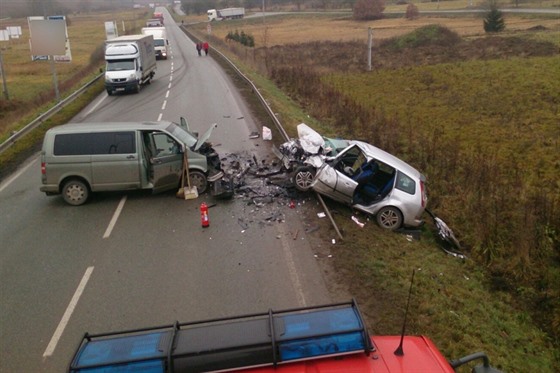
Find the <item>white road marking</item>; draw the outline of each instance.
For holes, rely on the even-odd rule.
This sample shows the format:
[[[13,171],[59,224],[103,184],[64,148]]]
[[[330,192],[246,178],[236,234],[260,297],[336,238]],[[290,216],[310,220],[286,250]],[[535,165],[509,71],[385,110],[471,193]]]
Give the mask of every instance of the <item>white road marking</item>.
[[[161,110],[165,110],[167,102],[167,100],[164,100]]]
[[[166,93],[165,98],[167,99],[169,96],[170,92],[169,89]]]
[[[127,197],[127,195],[123,196],[119,203],[107,228],[103,236],[103,238],[108,238],[110,235],[114,227],[123,208]]]
[[[162,119],[163,113],[160,113],[158,117],[157,121],[161,121]]]
[[[104,99],[108,97],[108,94],[106,94],[85,114],[85,116],[89,116],[104,100]]]
[[[33,160],[33,161],[29,163],[6,181],[0,185],[0,192],[1,192],[17,179],[20,176],[25,172],[33,165],[35,164],[35,160]]]
[[[171,83],[169,83],[168,88],[169,89],[171,89]]]
[[[303,288],[295,266],[295,262],[292,254],[290,250],[290,244],[286,239],[291,235],[286,234],[285,225],[278,225],[278,229],[280,232],[282,249],[285,257],[288,270],[295,292],[297,298],[298,304],[302,307],[307,307],[307,302],[303,293]]]
[[[93,271],[94,267],[92,266],[87,268],[85,273],[80,282],[77,289],[68,306],[45,351],[42,357],[48,357],[52,355],[63,332],[82,294]]]

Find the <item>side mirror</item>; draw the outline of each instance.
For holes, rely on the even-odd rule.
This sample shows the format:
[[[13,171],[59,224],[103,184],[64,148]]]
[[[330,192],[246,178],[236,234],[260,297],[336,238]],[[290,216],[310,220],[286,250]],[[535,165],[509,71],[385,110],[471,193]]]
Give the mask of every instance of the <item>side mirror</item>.
[[[184,129],[190,132],[189,130],[189,126],[187,121],[184,117],[180,117],[180,126]]]

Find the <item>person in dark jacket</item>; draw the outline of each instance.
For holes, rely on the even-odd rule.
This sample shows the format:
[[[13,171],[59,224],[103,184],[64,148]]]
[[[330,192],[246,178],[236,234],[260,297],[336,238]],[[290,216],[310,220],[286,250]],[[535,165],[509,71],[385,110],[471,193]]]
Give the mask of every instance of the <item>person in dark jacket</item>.
[[[196,44],[196,48],[199,56],[201,56],[202,45],[203,44],[199,42],[197,43]]]

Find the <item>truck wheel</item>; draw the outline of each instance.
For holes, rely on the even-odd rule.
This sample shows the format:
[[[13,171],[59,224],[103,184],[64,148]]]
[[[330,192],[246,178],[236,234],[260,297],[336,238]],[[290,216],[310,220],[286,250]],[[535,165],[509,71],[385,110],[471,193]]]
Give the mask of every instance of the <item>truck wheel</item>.
[[[107,88],[107,91],[106,89],[108,96],[110,96],[114,93],[113,92],[111,89]]]
[[[394,231],[401,227],[403,221],[403,217],[401,212],[397,208],[389,206],[387,206],[380,209],[376,215],[376,219],[379,226],[385,229]]]
[[[304,166],[297,168],[294,174],[293,178],[293,182],[296,189],[300,191],[305,192],[309,190],[311,184],[314,179],[316,170],[312,167],[308,166]]]
[[[136,93],[139,93],[140,91],[140,85],[141,84],[137,83],[136,84],[133,91]]]
[[[64,184],[62,191],[62,195],[65,201],[66,202],[71,205],[78,206],[84,204],[88,200],[90,192],[88,186],[83,182],[77,179],[71,179]]]
[[[205,174],[199,171],[195,170],[189,170],[189,176],[191,187],[195,186],[197,188],[197,192],[200,194],[204,193],[206,191],[208,183],[207,178]]]

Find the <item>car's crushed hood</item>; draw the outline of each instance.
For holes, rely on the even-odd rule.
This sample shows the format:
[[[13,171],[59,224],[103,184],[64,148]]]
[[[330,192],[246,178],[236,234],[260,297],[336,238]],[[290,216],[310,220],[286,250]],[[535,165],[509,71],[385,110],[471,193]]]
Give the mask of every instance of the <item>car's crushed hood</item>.
[[[275,153],[283,160],[286,166],[293,162],[301,164],[307,163],[319,168],[327,157],[335,155],[339,149],[345,148],[349,143],[347,140],[335,139],[324,137],[303,122],[297,126],[298,138],[289,140],[279,146],[279,152]]]

